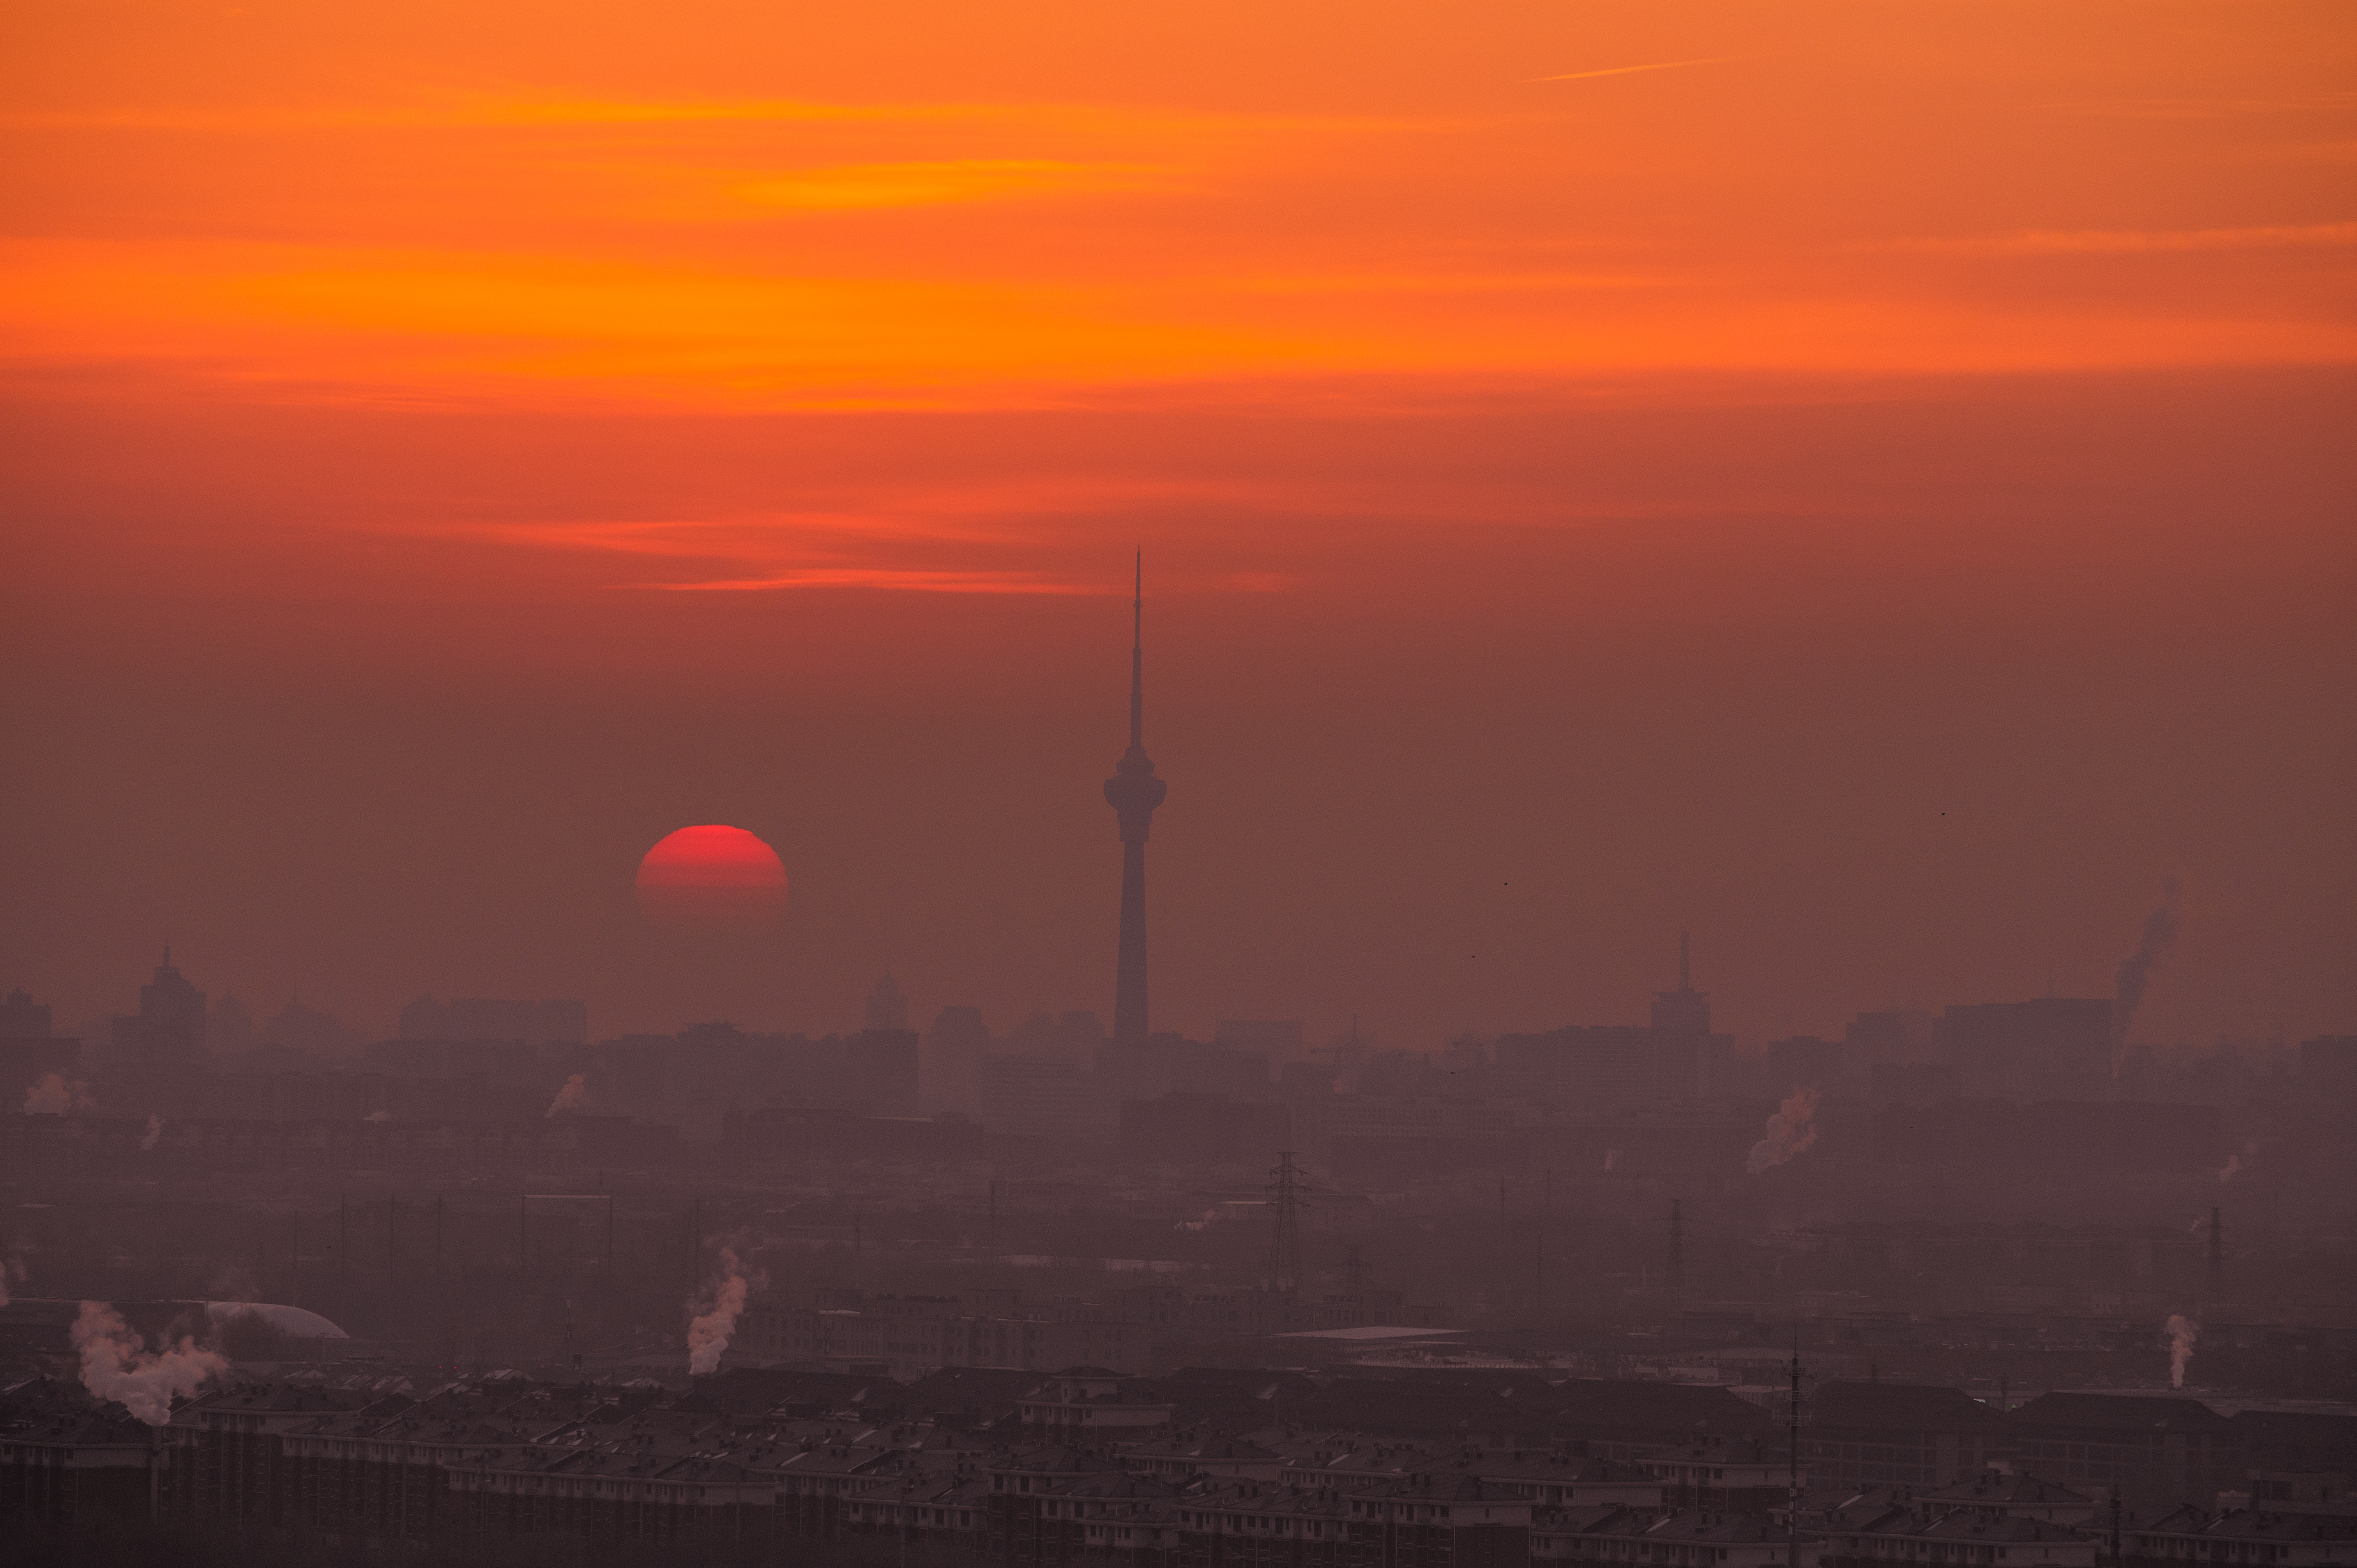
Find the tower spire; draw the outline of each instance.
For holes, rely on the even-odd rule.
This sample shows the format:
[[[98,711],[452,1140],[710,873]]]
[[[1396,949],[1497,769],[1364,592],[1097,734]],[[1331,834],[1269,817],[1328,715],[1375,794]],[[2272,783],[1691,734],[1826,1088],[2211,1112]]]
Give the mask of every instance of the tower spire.
[[[1142,548],[1136,554],[1134,599],[1133,657],[1129,746],[1134,751],[1142,751]]]
[[[1142,745],[1142,549],[1135,563],[1132,679],[1129,746],[1103,787],[1104,800],[1116,810],[1124,852],[1114,1035],[1116,1043],[1142,1047],[1148,1037],[1145,919],[1145,849],[1153,813],[1167,795],[1167,782],[1159,779]]]

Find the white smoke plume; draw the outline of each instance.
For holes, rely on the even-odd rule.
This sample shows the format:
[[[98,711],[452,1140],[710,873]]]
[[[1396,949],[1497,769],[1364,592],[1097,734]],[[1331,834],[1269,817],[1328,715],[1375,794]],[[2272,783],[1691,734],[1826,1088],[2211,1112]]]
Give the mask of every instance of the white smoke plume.
[[[1620,1149],[1611,1149],[1607,1152],[1604,1165],[1605,1172],[1610,1173],[1616,1170],[1618,1162],[1622,1153]]]
[[[2181,1390],[2184,1385],[2185,1371],[2200,1333],[2199,1324],[2180,1315],[2172,1315],[2167,1320],[2166,1328],[2170,1339],[2170,1376],[2172,1388]]]
[[[2115,974],[2115,995],[2112,1019],[2112,1069],[2116,1079],[2125,1057],[2128,1028],[2141,1003],[2150,972],[2173,947],[2179,933],[2178,900],[2182,890],[2181,881],[2172,874],[2162,880],[2160,901],[2144,916],[2137,948],[2119,963]]]
[[[1756,1175],[1781,1165],[1812,1146],[1817,1136],[1813,1119],[1821,1099],[1818,1090],[1804,1087],[1789,1096],[1768,1120],[1763,1138],[1753,1145],[1747,1159],[1747,1173]]]
[[[146,1129],[139,1145],[141,1152],[152,1152],[159,1140],[165,1126],[165,1122],[160,1115],[152,1113],[147,1121]]]
[[[62,1115],[92,1109],[94,1105],[86,1083],[77,1080],[69,1081],[58,1071],[44,1073],[27,1090],[22,1110],[24,1113]]]
[[[2217,1173],[2220,1185],[2230,1183],[2233,1177],[2246,1168],[2244,1164],[2244,1155],[2255,1155],[2258,1146],[2257,1141],[2247,1142],[2241,1152],[2229,1155],[2226,1161]]]
[[[157,1352],[146,1352],[143,1337],[131,1330],[110,1303],[83,1300],[71,1331],[71,1341],[81,1357],[82,1384],[96,1399],[121,1402],[134,1417],[153,1427],[167,1423],[175,1396],[193,1394],[208,1379],[227,1373],[230,1362],[217,1352],[197,1348],[193,1338],[185,1337],[175,1347]]]
[[[552,1118],[563,1112],[583,1112],[588,1109],[592,1100],[584,1075],[576,1073],[570,1076],[544,1113],[544,1118]]]
[[[392,1121],[392,1113],[388,1111],[381,1109],[371,1112],[361,1119],[366,1122],[385,1122]]]
[[[689,1305],[695,1314],[688,1328],[689,1369],[692,1374],[702,1375],[715,1371],[732,1337],[750,1290],[755,1287],[733,1249],[721,1249],[722,1276],[706,1286]]]

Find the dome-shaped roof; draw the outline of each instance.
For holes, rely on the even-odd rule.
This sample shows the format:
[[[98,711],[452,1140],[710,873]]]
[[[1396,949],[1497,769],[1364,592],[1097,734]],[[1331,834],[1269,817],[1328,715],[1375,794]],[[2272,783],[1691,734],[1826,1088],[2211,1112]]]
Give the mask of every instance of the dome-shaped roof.
[[[217,1322],[243,1314],[253,1314],[292,1338],[349,1339],[345,1331],[321,1315],[301,1308],[285,1305],[242,1302],[206,1302],[207,1316]]]

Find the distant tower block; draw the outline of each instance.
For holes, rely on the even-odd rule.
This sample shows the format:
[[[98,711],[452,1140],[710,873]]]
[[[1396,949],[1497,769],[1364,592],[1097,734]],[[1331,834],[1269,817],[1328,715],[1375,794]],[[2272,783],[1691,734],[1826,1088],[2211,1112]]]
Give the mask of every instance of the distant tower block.
[[[888,1029],[899,1030],[907,1029],[909,1013],[906,993],[895,977],[888,972],[876,983],[866,1002],[866,1027],[871,1030]]]
[[[1695,990],[1690,984],[1690,933],[1681,932],[1678,989],[1658,993],[1651,1012],[1653,1029],[1667,1034],[1704,1036],[1710,1032],[1710,1012],[1706,993]]]
[[[1124,854],[1117,980],[1113,1039],[1118,1045],[1143,1047],[1148,1038],[1147,975],[1146,933],[1145,851],[1153,812],[1165,800],[1168,783],[1157,777],[1142,744],[1142,551],[1137,560],[1134,613],[1134,628],[1129,746],[1116,766],[1116,775],[1104,784],[1104,797],[1117,813]]]
[[[1303,1283],[1303,1269],[1298,1230],[1299,1173],[1290,1151],[1280,1152],[1280,1163],[1271,1173],[1270,1193],[1273,1225],[1265,1289],[1288,1294],[1298,1290]]]

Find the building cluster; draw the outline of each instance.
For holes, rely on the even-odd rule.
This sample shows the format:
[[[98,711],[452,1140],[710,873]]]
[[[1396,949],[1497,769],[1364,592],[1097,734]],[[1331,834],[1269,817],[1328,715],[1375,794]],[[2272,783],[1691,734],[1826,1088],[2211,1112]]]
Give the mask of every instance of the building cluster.
[[[1866,1565],[2346,1564],[2357,1560],[2357,1508],[2349,1492],[2357,1417],[2224,1417],[2192,1401],[2056,1393],[2000,1412],[1950,1390],[1866,1383],[1823,1385],[1793,1451],[1781,1416],[1712,1388],[1545,1378],[1515,1370],[1435,1373],[1189,1369],[1152,1380],[1082,1365],[1049,1374],[963,1369],[901,1382],[880,1375],[747,1368],[694,1380],[554,1385],[508,1373],[455,1380],[347,1366],[234,1380],[178,1402],[156,1427],[52,1377],[0,1390],[0,1520],[14,1523],[185,1518],[359,1539],[487,1542],[523,1536],[797,1543],[871,1539],[959,1561],[1038,1563],[1431,1565],[1506,1568],[1534,1563],[1827,1568]]]
[[[1656,997],[1650,1024],[1459,1039],[1437,1051],[1378,1050],[1350,1036],[1314,1047],[1294,1020],[1232,1020],[1205,1042],[1166,1032],[1125,1041],[1087,1013],[1034,1016],[996,1034],[974,1007],[946,1007],[923,1034],[907,1027],[907,998],[888,975],[869,997],[867,1028],[826,1037],[749,1033],[718,1021],[664,1035],[592,1039],[583,1003],[420,999],[404,1011],[403,1035],[328,1058],[278,1043],[231,1055],[208,1047],[206,997],[167,959],[104,1047],[52,1035],[48,1010],[19,991],[0,1005],[0,1094],[27,1113],[91,1122],[87,1135],[46,1123],[6,1130],[38,1168],[70,1168],[126,1136],[146,1140],[150,1117],[171,1123],[163,1151],[232,1163],[404,1169],[457,1157],[467,1169],[663,1164],[709,1150],[748,1170],[813,1158],[960,1163],[1043,1145],[1114,1154],[1135,1164],[1262,1165],[1283,1148],[1344,1179],[1469,1170],[1545,1171],[1581,1180],[1742,1181],[1813,1147],[1816,1165],[1947,1171],[1983,1165],[2016,1181],[2190,1179],[2240,1171],[2313,1143],[2311,1122],[2357,1111],[2357,1038],[2320,1037],[2271,1061],[2134,1050],[2112,1074],[2112,1004],[2066,998],[1860,1015],[1841,1041],[1796,1036],[1746,1054],[1711,1026],[1709,1001],[1686,979]],[[1799,1129],[1780,1143],[1762,1139],[1771,1112]]]

